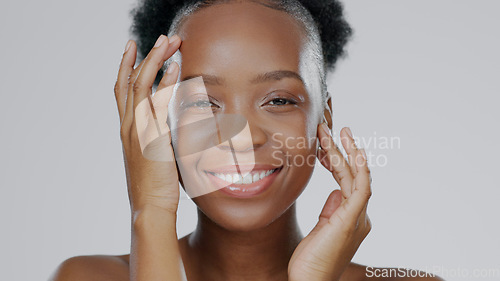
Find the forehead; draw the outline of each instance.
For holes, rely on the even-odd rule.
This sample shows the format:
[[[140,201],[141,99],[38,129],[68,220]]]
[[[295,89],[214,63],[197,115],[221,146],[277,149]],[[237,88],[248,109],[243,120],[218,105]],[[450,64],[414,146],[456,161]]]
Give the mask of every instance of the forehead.
[[[304,32],[300,24],[290,15],[285,12],[273,9],[257,3],[245,1],[219,4],[204,8],[187,17],[179,30],[179,34],[183,40],[180,50],[182,57],[182,74],[190,75],[185,72],[212,72],[218,75],[230,76],[236,74],[240,76],[278,70],[286,70],[299,72],[299,67],[302,48],[304,41]]]

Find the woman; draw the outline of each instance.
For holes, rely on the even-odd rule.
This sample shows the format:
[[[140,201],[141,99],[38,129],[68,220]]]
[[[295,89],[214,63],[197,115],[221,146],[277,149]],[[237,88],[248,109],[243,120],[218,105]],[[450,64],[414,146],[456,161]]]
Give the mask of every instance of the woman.
[[[134,32],[138,37],[139,44],[129,41],[122,59],[115,90],[121,124],[121,131],[132,216],[132,242],[130,255],[116,256],[85,256],[68,259],[59,268],[53,280],[255,280],[369,280],[366,267],[352,263],[351,259],[372,227],[365,209],[371,194],[369,171],[364,150],[358,149],[348,128],[342,129],[340,135],[349,159],[344,159],[331,137],[331,98],[326,90],[325,69],[332,69],[350,35],[350,29],[343,19],[341,5],[336,1],[247,1],[145,1],[134,12]],[[303,238],[296,220],[295,201],[307,185],[315,165],[310,156],[319,158],[322,165],[330,171],[341,189],[333,191],[327,199],[315,228]],[[178,240],[176,234],[176,215],[179,197],[179,181],[198,207],[198,224],[194,232]],[[375,280],[441,280],[433,277],[406,278],[402,277],[381,278]],[[134,69],[138,47],[145,59]],[[161,35],[153,45],[147,41],[168,31],[168,36]],[[162,69],[166,62],[168,68],[164,76]]]

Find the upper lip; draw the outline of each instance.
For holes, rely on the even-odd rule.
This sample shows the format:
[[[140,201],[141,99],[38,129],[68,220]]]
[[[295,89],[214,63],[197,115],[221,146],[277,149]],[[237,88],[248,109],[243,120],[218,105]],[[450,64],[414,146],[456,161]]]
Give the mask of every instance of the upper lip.
[[[268,164],[242,164],[238,165],[230,165],[222,166],[208,170],[205,170],[206,172],[213,173],[225,174],[230,173],[249,173],[255,171],[266,171],[281,168],[281,166],[277,166]]]

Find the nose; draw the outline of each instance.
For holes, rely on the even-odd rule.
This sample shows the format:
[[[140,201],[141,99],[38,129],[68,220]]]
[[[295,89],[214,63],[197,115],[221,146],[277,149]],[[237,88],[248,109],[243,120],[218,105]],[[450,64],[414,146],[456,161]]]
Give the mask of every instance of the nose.
[[[252,151],[264,145],[267,141],[267,135],[265,131],[262,127],[260,123],[256,120],[246,118],[246,116],[240,115],[245,124],[244,128],[235,135],[227,139],[227,141],[220,141],[222,133],[219,133],[217,137],[217,147],[222,150],[228,151],[241,152],[247,152]],[[222,132],[228,128],[218,128],[217,132]],[[227,121],[222,123],[227,124]],[[219,121],[218,124],[222,124]]]

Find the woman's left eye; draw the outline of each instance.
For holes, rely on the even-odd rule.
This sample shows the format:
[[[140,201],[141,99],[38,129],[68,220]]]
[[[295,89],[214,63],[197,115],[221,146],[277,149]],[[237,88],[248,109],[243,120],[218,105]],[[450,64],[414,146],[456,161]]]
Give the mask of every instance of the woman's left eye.
[[[291,105],[296,104],[296,102],[292,100],[284,98],[275,98],[270,101],[267,103],[274,106]]]

